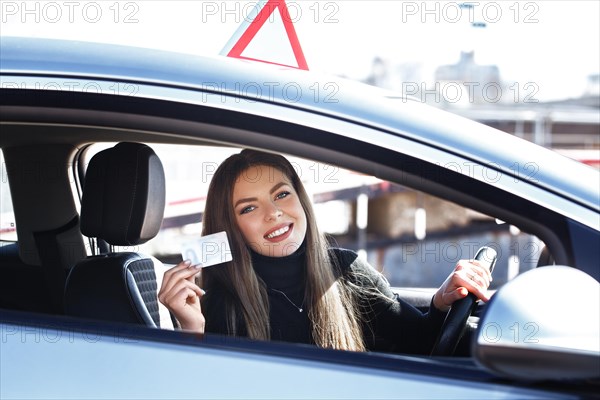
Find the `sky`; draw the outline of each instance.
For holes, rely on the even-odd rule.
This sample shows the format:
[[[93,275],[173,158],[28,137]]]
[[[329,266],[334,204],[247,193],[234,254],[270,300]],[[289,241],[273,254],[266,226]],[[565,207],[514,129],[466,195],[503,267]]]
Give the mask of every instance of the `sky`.
[[[373,58],[380,57],[393,66],[410,65],[419,67],[418,80],[430,82],[437,66],[457,63],[461,51],[475,50],[475,62],[484,65],[496,64],[504,81],[516,83],[521,90],[535,84],[537,100],[546,101],[577,97],[585,92],[589,76],[600,72],[600,2],[596,0],[582,1],[472,1],[469,7],[460,6],[465,2],[439,1],[328,1],[302,0],[286,2],[307,62],[309,69],[363,81],[370,74]],[[0,5],[0,35],[65,38],[149,47],[194,54],[218,55],[239,27],[250,15],[257,1],[2,1]],[[283,30],[276,28],[262,36],[274,36],[273,43],[280,41]]]

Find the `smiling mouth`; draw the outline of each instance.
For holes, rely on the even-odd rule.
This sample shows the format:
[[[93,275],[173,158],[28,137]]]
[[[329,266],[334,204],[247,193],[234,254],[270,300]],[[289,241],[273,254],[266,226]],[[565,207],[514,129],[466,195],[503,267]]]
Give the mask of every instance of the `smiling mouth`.
[[[290,231],[292,224],[285,226],[269,233],[270,234],[265,235],[264,238],[269,239],[274,239],[283,235],[284,235]]]

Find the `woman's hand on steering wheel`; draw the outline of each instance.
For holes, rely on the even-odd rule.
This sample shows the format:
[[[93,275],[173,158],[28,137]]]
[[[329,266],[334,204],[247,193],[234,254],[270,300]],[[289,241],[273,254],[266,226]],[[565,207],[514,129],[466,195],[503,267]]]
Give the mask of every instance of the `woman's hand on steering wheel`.
[[[456,301],[465,297],[470,293],[474,294],[477,298],[485,302],[489,301],[489,297],[487,290],[492,280],[491,272],[486,268],[477,260],[460,260],[452,272],[440,287],[434,296],[433,303],[436,308],[445,312],[449,310],[451,305]]]

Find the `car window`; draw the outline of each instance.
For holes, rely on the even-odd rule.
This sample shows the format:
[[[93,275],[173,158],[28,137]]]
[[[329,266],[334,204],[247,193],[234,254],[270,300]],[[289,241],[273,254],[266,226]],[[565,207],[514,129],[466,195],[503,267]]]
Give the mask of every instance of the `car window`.
[[[0,148],[1,181],[0,179],[0,241],[9,241],[13,242],[17,240],[16,225],[14,216],[12,200],[7,176],[6,165],[2,151]]]
[[[439,286],[459,260],[473,258],[477,249],[485,245],[495,248],[499,254],[491,288],[495,289],[519,273],[535,267],[543,246],[538,238],[493,217],[419,191],[371,176],[330,165],[296,157],[288,156],[308,191],[312,195],[319,227],[341,247],[355,250],[386,276],[392,286],[407,288],[430,288]],[[164,166],[167,184],[166,207],[161,231],[156,238],[136,249],[155,256],[165,263],[176,263],[181,260],[180,245],[187,239],[200,235],[202,228],[202,215],[209,184],[219,164],[230,155],[239,152],[240,148],[226,147],[149,144],[156,151]],[[88,157],[108,146],[103,144],[90,149]]]

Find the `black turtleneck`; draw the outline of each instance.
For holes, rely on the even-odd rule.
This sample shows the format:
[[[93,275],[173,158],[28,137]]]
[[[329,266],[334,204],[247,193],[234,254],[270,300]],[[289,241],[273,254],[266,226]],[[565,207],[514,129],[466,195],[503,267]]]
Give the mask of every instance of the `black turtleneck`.
[[[267,289],[270,311],[271,339],[276,340],[303,343],[313,343],[308,315],[308,304],[304,297],[305,293],[305,273],[306,267],[304,245],[290,255],[282,257],[267,257],[252,251],[252,261],[255,272],[264,283]]]
[[[424,314],[398,297],[391,289],[386,279],[366,262],[358,258],[356,252],[336,248],[331,250],[330,256],[337,261],[342,279],[356,288],[361,288],[358,303],[366,346],[370,350],[381,350],[405,353],[428,354],[446,315],[439,311],[431,304],[429,313]],[[308,315],[309,306],[304,299],[306,259],[305,250],[302,245],[294,254],[283,257],[268,257],[252,252],[252,261],[255,272],[264,283],[267,289],[270,311],[270,331],[272,340],[306,343],[313,343],[311,332],[311,324]],[[224,334],[230,334],[226,317],[227,308],[226,304],[232,301],[223,289],[218,287],[209,287],[203,302],[203,310],[206,320],[206,332]],[[247,331],[240,311],[237,322],[237,335],[246,337]]]

